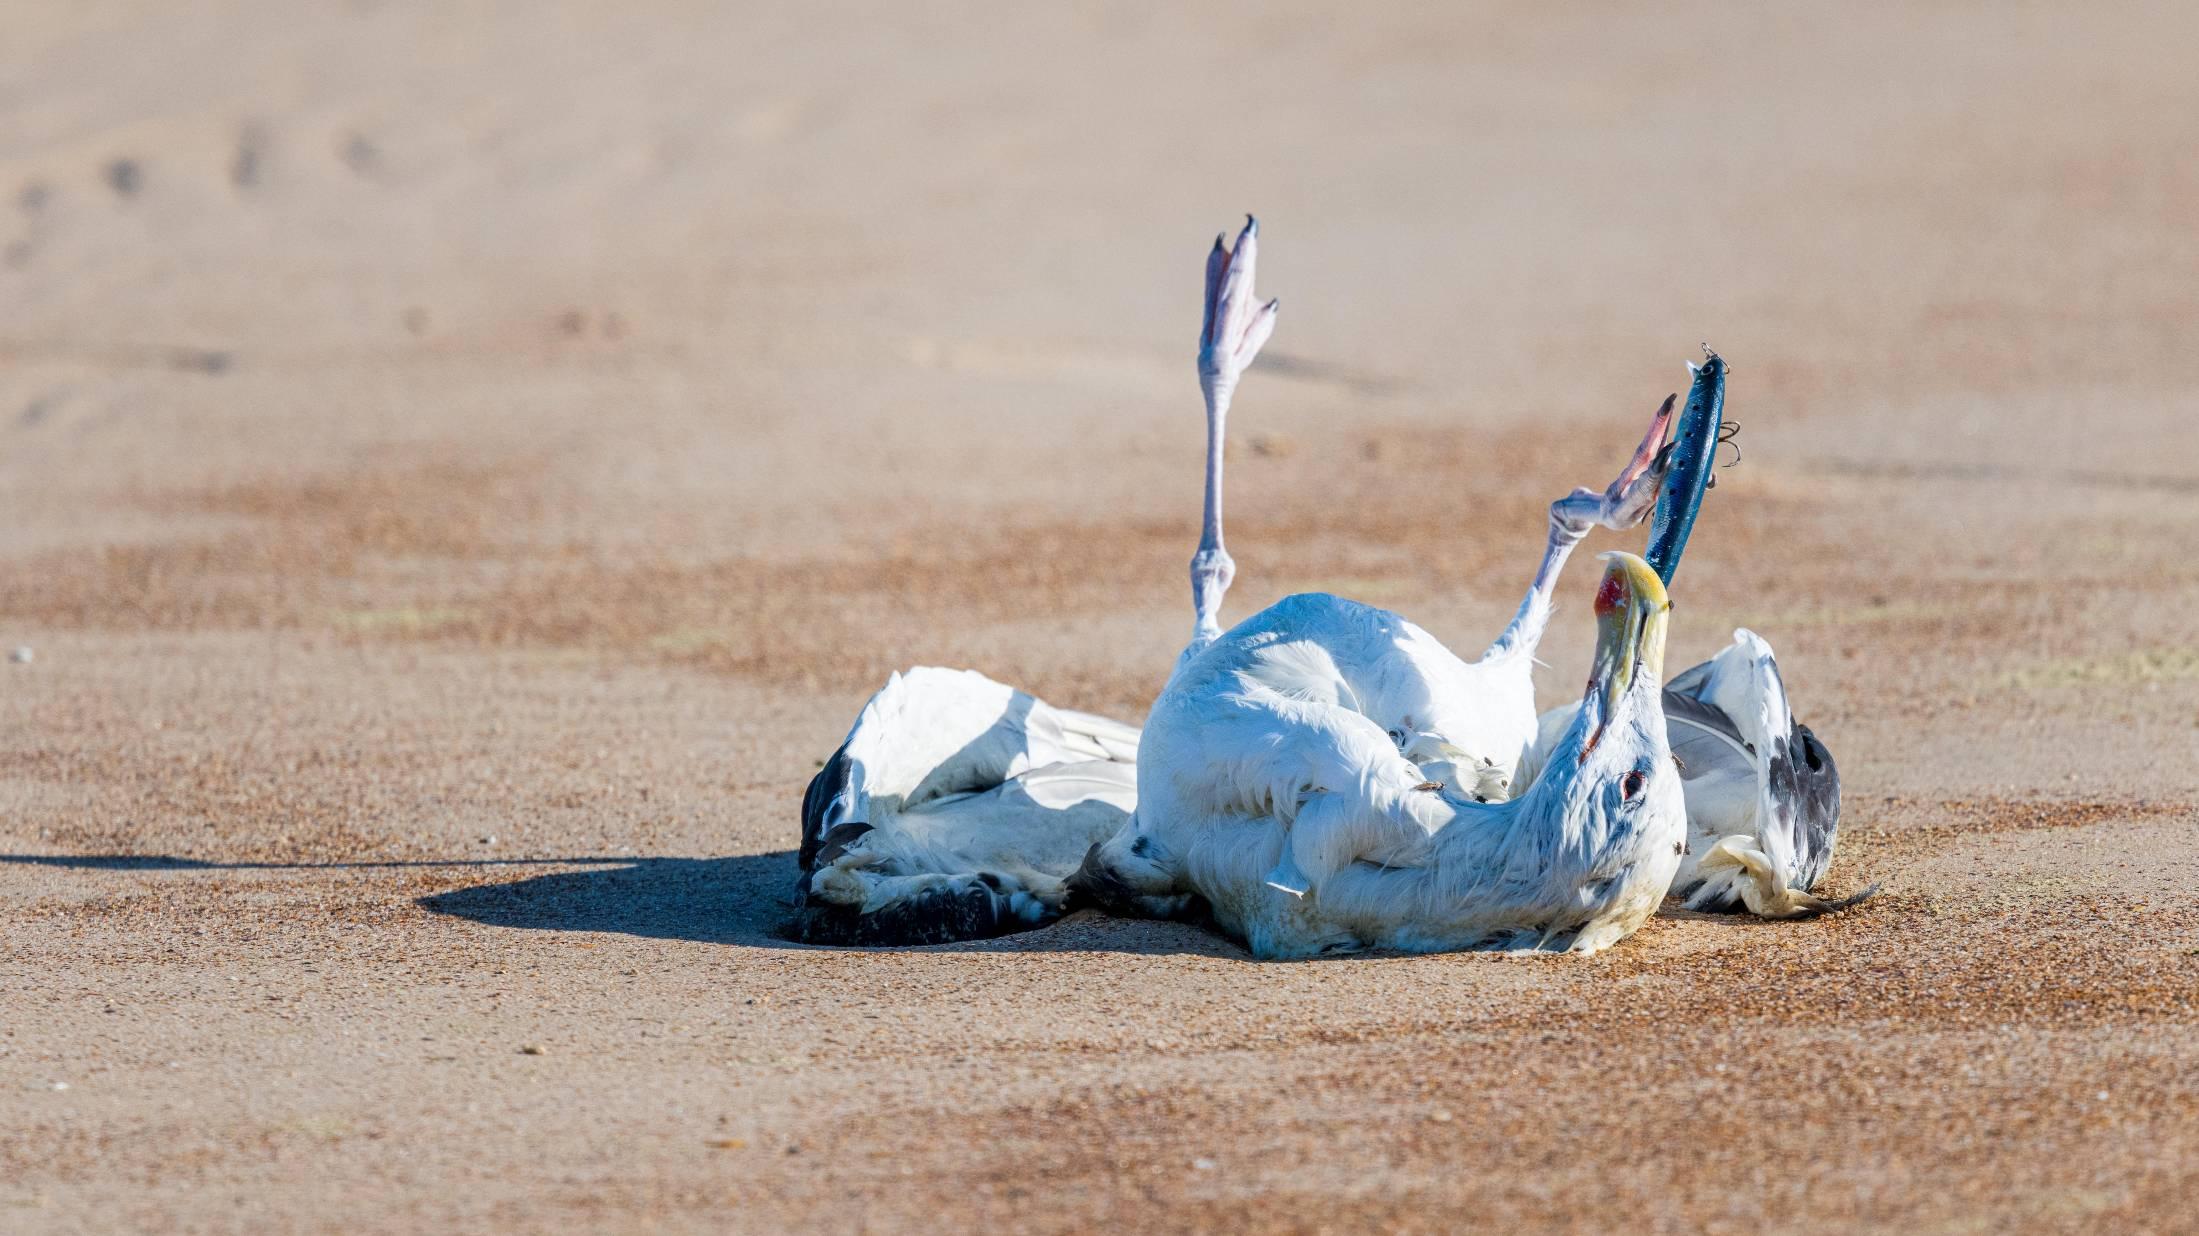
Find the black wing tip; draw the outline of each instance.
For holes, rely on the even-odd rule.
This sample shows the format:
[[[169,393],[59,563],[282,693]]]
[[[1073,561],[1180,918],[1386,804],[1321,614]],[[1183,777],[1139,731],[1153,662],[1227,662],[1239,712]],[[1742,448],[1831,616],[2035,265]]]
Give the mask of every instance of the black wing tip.
[[[1747,917],[1751,914],[1738,888],[1727,888],[1714,899],[1697,905],[1692,899],[1701,889],[1704,881],[1698,881],[1684,888],[1676,888],[1668,895],[1680,901],[1686,910],[1694,913]],[[1790,921],[1814,918],[1851,909],[1875,898],[1882,890],[1882,882],[1875,882],[1858,892],[1842,898],[1819,898],[1804,911],[1794,914]],[[1808,893],[1809,887],[1797,885],[1794,891]]]
[[[1685,886],[1676,886],[1667,893],[1668,897],[1679,901],[1684,909],[1692,913],[1731,915],[1747,914],[1747,910],[1739,892],[1730,886],[1712,900],[1697,904],[1694,899],[1701,891],[1707,880],[1699,879]]]
[[[1858,892],[1842,898],[1825,900],[1818,913],[1834,913],[1855,907],[1876,898],[1883,890],[1883,881],[1875,881]]]
[[[826,811],[830,804],[850,787],[853,765],[844,746],[834,752],[805,788],[802,807],[802,832],[798,858],[801,869],[806,872],[815,869],[818,851],[825,845],[830,828],[826,821]]]
[[[1802,888],[1813,887],[1829,868],[1836,842],[1841,808],[1841,788],[1837,766],[1829,750],[1808,726],[1797,721],[1793,724],[1788,743],[1794,790],[1793,816],[1796,830],[1796,849],[1801,860]]]
[[[801,943],[846,947],[909,947],[942,944],[999,937],[1040,926],[1051,919],[1032,922],[1014,913],[999,878],[980,874],[973,883],[930,891],[866,914],[854,906],[828,902],[805,894],[791,921],[782,930],[786,938]]]

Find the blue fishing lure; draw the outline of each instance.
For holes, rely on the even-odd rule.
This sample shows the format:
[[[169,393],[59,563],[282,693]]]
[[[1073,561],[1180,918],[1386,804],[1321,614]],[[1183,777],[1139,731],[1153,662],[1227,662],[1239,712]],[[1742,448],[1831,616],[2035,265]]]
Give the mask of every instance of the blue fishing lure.
[[[1711,483],[1720,436],[1728,368],[1724,360],[1705,346],[1706,360],[1698,369],[1673,442],[1673,456],[1654,514],[1645,559],[1669,587],[1694,524],[1705,492]]]

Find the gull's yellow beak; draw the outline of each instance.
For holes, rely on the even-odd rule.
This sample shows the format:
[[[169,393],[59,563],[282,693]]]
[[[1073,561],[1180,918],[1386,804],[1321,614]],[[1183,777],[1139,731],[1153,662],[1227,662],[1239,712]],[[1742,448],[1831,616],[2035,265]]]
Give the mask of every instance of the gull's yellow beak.
[[[1615,713],[1619,700],[1642,676],[1661,681],[1670,602],[1661,579],[1641,557],[1615,550],[1600,556],[1608,563],[1593,604],[1599,627],[1597,647],[1588,690],[1588,703],[1597,709],[1596,727],[1582,753],[1592,750]]]

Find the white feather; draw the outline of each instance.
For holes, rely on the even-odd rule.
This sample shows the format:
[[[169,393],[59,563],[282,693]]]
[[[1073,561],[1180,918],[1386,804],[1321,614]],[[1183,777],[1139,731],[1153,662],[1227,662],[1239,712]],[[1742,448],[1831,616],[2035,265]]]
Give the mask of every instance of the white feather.
[[[1406,724],[1511,771],[1534,729],[1523,658],[1467,664],[1401,617],[1332,596],[1289,597],[1230,632],[1182,666],[1147,720],[1136,820],[1098,855],[1116,876],[1148,896],[1195,891],[1206,898],[1220,923],[1260,956],[1300,956],[1341,949],[1383,946],[1421,951],[1473,947],[1598,949],[1627,934],[1654,911],[1677,865],[1682,817],[1677,773],[1650,760],[1648,790],[1633,804],[1571,789],[1618,783],[1606,770],[1663,745],[1662,711],[1646,706],[1638,723],[1612,727],[1587,767],[1580,759],[1528,801],[1485,805],[1422,789],[1424,771],[1401,754],[1389,731]]]
[[[920,894],[990,875],[1003,886],[1002,895],[1057,910],[1064,897],[1061,881],[1093,844],[1116,833],[1134,809],[1138,729],[1094,714],[1058,709],[973,671],[918,667],[894,676],[863,708],[843,747],[851,765],[850,791],[828,809],[827,823],[865,822],[872,829],[811,876],[809,890],[827,901],[858,906],[868,914]]]

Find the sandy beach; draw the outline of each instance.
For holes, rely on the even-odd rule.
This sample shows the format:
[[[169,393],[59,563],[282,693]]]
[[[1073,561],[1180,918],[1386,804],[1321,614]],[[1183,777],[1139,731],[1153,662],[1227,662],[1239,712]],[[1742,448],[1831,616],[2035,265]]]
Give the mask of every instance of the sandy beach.
[[[0,21],[0,656],[0,921],[0,1232],[1143,1231],[2173,1232],[2199,1219],[2199,74],[2199,11],[2173,6],[1379,6],[402,5],[367,3],[20,6]],[[1669,913],[1599,957],[1370,956],[1268,965],[1198,928],[1077,914],[1043,930],[965,945],[866,953],[785,942],[801,789],[886,673],[913,664],[967,665],[1066,705],[1139,720],[1188,634],[1202,428],[1193,364],[1204,250],[1248,210],[1262,217],[1261,285],[1285,310],[1230,420],[1231,622],[1291,591],[1331,590],[1404,612],[1458,649],[1480,649],[1519,603],[1554,496],[1606,481],[1705,340],[1730,360],[1741,461],[1721,474],[1673,590],[1672,664],[1692,664],[1747,624],[1775,645],[1798,711],[1838,757],[1847,805],[1828,891],[1885,890],[1851,913],[1795,924]],[[1544,651],[1543,702],[1577,692],[1591,651],[1593,567],[1574,567]]]

